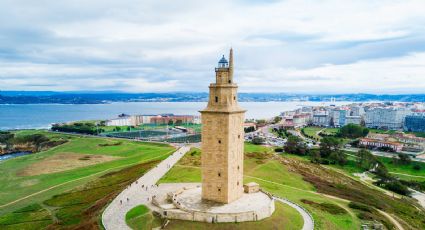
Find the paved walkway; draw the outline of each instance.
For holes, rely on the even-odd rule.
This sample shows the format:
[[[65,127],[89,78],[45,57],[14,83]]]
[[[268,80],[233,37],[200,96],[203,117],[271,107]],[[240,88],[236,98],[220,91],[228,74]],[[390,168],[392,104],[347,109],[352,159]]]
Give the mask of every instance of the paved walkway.
[[[275,197],[276,200],[286,204],[292,207],[297,210],[302,217],[304,221],[304,224],[302,230],[313,230],[314,228],[314,221],[312,217],[305,209],[298,205],[288,200],[277,197]]]
[[[166,159],[164,160],[137,180],[138,181],[132,183],[129,187],[122,191],[109,205],[102,214],[102,223],[106,230],[115,230],[119,229],[122,230],[126,229],[130,230],[125,221],[125,216],[128,211],[134,207],[147,202],[155,193],[156,187],[155,185],[159,179],[163,177],[172,167],[176,163],[190,150],[190,146],[183,146]]]

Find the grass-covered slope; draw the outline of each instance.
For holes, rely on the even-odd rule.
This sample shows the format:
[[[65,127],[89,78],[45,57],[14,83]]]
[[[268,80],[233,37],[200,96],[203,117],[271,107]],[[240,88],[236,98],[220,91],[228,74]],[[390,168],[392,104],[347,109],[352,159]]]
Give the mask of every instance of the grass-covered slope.
[[[256,181],[264,189],[274,194],[288,199],[308,209],[312,214],[316,223],[316,229],[359,229],[361,224],[373,219],[382,223],[389,229],[394,227],[393,223],[381,213],[375,210],[380,209],[392,216],[407,229],[425,229],[425,216],[423,210],[417,209],[411,199],[405,198],[399,199],[388,196],[380,190],[372,188],[346,175],[320,165],[314,164],[303,158],[286,155],[274,155],[271,150],[261,146],[246,144],[245,149],[246,150],[244,164],[245,178],[244,182]],[[165,177],[159,182],[200,182],[201,178],[199,165],[200,155],[200,150],[193,150],[191,154],[187,154]],[[370,212],[349,207],[350,201],[354,201],[359,204],[367,206]]]
[[[0,208],[0,214],[8,213],[36,202],[41,202],[56,194],[59,194],[97,178],[107,173],[115,171],[137,164],[154,160],[161,160],[166,158],[175,149],[167,145],[155,144],[100,138],[95,138],[75,136],[43,132],[52,137],[56,137],[67,138],[69,142],[46,151],[37,153],[8,160],[0,163]],[[18,134],[38,131],[25,131]]]

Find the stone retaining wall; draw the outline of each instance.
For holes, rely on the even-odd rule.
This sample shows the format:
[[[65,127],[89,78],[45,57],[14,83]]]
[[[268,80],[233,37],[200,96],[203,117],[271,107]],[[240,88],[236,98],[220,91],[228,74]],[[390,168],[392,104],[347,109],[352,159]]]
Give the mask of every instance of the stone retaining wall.
[[[275,210],[275,206],[274,199],[272,199],[268,205],[254,211],[245,212],[237,213],[212,213],[197,211],[184,210],[182,206],[175,202],[174,201],[174,205],[180,209],[167,210],[163,211],[162,216],[169,219],[178,219],[183,220],[204,222],[215,223],[235,222],[256,221],[261,220],[271,216]]]

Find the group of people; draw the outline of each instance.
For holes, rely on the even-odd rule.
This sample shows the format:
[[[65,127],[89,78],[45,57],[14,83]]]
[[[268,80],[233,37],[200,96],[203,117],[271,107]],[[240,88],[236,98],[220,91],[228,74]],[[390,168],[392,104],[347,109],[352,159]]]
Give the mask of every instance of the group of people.
[[[147,184],[146,187],[143,183],[141,186],[142,190],[148,191],[148,187],[149,187]],[[126,189],[130,188],[133,184],[138,184],[138,181],[136,181],[126,187]],[[152,186],[151,184],[150,188],[154,188],[156,187],[157,189],[158,185],[154,184]],[[172,166],[172,164],[167,164],[167,169],[170,169]],[[126,199],[128,203],[131,200],[128,197]],[[122,205],[123,201],[124,200],[120,200],[120,204]],[[153,195],[151,199],[155,198],[157,196]],[[148,196],[147,201],[150,201],[150,197],[149,198]],[[156,165],[155,168],[158,168],[158,165]],[[180,154],[183,154],[183,152],[180,152]],[[172,155],[173,156],[175,153],[172,154]]]

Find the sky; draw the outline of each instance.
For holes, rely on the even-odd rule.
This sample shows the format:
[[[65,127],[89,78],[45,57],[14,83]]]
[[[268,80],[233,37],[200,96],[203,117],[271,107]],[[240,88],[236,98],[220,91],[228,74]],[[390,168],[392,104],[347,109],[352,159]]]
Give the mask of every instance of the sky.
[[[214,68],[223,54],[227,56],[229,48],[233,46],[235,61],[235,79],[241,92],[318,93],[361,93],[392,94],[425,93],[425,2],[421,0],[310,0],[286,0],[282,1],[264,0],[217,0],[213,1],[177,0],[36,0],[0,0],[0,90],[65,91],[186,92],[208,92],[208,86],[215,78]]]

